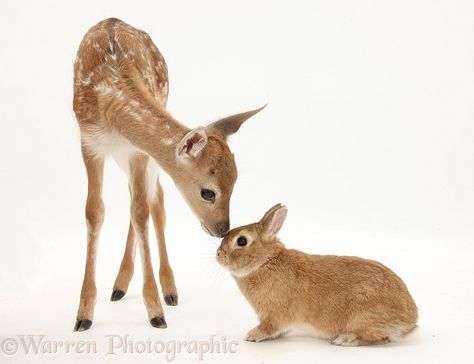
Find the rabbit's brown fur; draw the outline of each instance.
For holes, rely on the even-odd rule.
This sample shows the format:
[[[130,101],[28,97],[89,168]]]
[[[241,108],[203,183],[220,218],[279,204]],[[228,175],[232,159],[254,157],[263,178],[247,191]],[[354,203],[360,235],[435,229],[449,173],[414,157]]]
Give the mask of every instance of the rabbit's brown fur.
[[[258,314],[260,324],[248,333],[247,341],[259,341],[277,337],[295,327],[311,327],[337,345],[361,345],[386,343],[391,339],[412,330],[416,325],[418,315],[415,303],[402,280],[385,266],[375,261],[355,257],[311,255],[295,250],[286,249],[276,236],[286,216],[286,207],[277,204],[265,214],[260,222],[234,229],[224,238],[217,254],[218,261],[230,271],[242,292]],[[239,246],[237,242],[240,236],[247,240],[246,246]]]

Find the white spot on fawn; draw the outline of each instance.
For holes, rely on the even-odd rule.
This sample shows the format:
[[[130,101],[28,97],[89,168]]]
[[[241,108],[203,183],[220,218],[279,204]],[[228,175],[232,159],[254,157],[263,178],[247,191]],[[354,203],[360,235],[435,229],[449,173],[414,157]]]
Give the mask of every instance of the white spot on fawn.
[[[166,137],[162,139],[162,143],[165,145],[172,145],[174,143],[174,139],[169,137]]]
[[[112,93],[113,90],[112,87],[104,83],[98,83],[94,88],[95,91],[101,94],[107,95],[111,93]]]
[[[80,79],[80,81],[82,84],[83,85],[89,85],[91,83],[91,79],[93,75],[93,72],[90,72],[87,77]]]
[[[141,115],[133,111],[129,110],[128,113],[136,120],[142,122],[144,121]]]
[[[118,90],[116,93],[116,97],[121,101],[123,101],[125,99],[125,95],[123,91],[122,90]]]

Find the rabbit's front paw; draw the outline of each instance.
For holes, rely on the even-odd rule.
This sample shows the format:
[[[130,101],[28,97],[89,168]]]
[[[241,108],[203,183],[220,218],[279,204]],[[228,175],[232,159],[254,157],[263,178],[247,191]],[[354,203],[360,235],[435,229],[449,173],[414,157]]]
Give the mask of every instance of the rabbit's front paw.
[[[258,326],[248,332],[246,337],[245,340],[247,341],[254,342],[258,342],[271,338],[271,335],[270,335],[265,332]]]
[[[334,345],[341,346],[357,346],[359,345],[359,341],[357,340],[358,336],[352,333],[343,333],[338,336],[332,341],[330,342]]]

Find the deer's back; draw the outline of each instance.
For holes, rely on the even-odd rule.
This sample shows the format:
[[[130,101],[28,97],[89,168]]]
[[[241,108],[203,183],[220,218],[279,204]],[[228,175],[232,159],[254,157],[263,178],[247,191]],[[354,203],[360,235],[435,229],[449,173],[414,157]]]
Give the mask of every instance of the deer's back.
[[[123,71],[125,63],[131,63],[139,73],[144,83],[156,100],[165,106],[168,94],[168,80],[167,67],[164,59],[152,41],[148,34],[114,18],[109,18],[95,25],[85,35],[79,47],[74,67],[74,92],[73,107],[78,121],[81,127],[91,126],[100,122],[100,115],[97,102],[97,92],[104,88],[111,88],[115,90],[123,85],[125,76]]]

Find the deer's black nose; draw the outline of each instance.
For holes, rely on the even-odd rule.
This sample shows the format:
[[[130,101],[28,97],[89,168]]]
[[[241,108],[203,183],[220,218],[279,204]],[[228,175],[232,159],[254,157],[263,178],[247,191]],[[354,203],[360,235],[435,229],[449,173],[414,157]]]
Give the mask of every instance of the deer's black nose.
[[[216,229],[219,235],[219,237],[223,237],[228,233],[229,229],[229,221],[224,221],[226,222],[222,222],[216,225]]]

